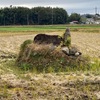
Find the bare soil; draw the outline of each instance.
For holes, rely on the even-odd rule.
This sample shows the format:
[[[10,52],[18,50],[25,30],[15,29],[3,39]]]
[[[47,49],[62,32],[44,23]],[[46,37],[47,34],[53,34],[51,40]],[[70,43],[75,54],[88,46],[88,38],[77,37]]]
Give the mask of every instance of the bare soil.
[[[77,46],[80,51],[81,51],[83,55],[88,55],[94,57],[100,57],[100,34],[98,33],[85,33],[73,32],[72,34],[71,32],[72,44],[73,45]],[[24,41],[28,39],[34,40],[33,39],[36,34],[32,34],[34,35],[25,35],[9,36],[4,36],[0,37],[0,51],[9,52],[13,53],[18,54],[20,46],[23,42]],[[54,32],[52,33],[50,34],[58,34]],[[61,35],[62,33],[60,34],[59,32],[57,33]]]
[[[83,73],[80,72],[76,73],[62,73],[56,74],[58,73],[44,74],[36,74],[30,73],[24,74],[23,73],[21,77],[15,74],[12,69],[7,68],[3,68],[5,67],[4,64],[0,63],[0,100],[100,100],[100,74],[97,75],[93,75],[95,74],[89,72]],[[81,51],[83,55],[88,55],[92,57],[100,58],[100,34],[98,33],[80,33],[72,32],[71,36],[72,38],[72,45],[77,46],[77,48]],[[4,56],[8,57],[8,58],[13,55],[17,55],[19,52],[20,46],[25,40],[29,39],[33,40],[33,39],[36,34],[32,34],[34,35],[24,35],[8,36],[4,36],[0,37],[0,62]],[[62,35],[59,33],[54,32],[50,34],[58,34]]]

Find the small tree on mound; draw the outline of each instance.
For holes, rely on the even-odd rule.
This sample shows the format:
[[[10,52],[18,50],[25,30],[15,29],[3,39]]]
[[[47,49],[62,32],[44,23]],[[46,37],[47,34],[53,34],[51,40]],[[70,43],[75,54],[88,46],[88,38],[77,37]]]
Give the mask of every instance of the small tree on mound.
[[[28,40],[24,42],[21,46],[20,52],[17,61],[16,59],[16,64],[21,68],[25,70],[34,69],[38,72],[57,72],[68,71],[69,69],[74,70],[78,70],[76,69],[80,70],[83,69],[85,68],[83,67],[88,65],[88,59],[81,57],[80,57],[73,59],[70,57],[64,54],[59,47],[53,50],[51,49],[51,45],[40,45],[32,43],[30,43],[32,42]]]

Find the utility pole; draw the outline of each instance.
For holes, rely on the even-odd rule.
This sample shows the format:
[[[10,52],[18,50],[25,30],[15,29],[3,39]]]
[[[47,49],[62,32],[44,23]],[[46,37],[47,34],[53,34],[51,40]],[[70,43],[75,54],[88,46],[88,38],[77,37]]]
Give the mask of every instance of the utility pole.
[[[29,25],[29,15],[27,13],[27,25]]]
[[[15,13],[14,15],[14,26],[15,24]]]
[[[95,7],[95,20],[96,22],[96,17],[97,11],[97,7]]]
[[[4,17],[4,27],[5,25],[5,15]]]
[[[52,26],[53,24],[53,7],[52,9]]]
[[[38,13],[38,26],[40,22],[39,16],[40,18],[39,13],[38,11]]]
[[[95,7],[95,16],[97,13],[97,7]]]

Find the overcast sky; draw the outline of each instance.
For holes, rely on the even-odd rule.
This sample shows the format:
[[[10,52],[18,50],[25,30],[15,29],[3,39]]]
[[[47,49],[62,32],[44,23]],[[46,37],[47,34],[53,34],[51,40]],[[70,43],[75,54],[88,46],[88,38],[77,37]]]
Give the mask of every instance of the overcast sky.
[[[65,9],[66,9],[66,10],[68,13],[69,14],[76,12],[76,13],[85,14],[90,13],[95,14],[95,8],[97,8],[97,13],[99,13],[100,15],[100,0],[0,0],[0,7],[9,7],[10,5],[15,6],[22,6],[31,8],[34,7],[40,6],[49,7],[49,6],[52,7],[61,7]]]

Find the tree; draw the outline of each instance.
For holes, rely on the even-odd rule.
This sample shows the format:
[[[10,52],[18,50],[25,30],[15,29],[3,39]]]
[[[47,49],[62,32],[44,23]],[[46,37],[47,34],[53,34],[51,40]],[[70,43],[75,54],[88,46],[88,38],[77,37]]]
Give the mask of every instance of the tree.
[[[81,18],[80,14],[74,13],[72,13],[69,18],[70,23],[72,21],[76,21],[81,22]]]
[[[43,7],[35,7],[30,9],[26,7],[14,7],[10,6],[12,7],[8,7],[1,9],[0,10],[0,25],[25,25],[40,24],[44,25],[45,23],[46,25],[53,24],[66,24],[64,23],[68,22],[68,15],[66,11],[67,10],[62,9],[64,8],[59,8]]]
[[[86,18],[92,18],[93,16],[94,15],[88,14],[87,13]]]
[[[27,25],[28,23],[28,19],[29,21],[28,17],[29,13],[30,13],[30,9],[28,8],[22,7],[18,7],[16,10],[16,24],[23,25]]]
[[[36,8],[32,8],[31,13],[33,22],[35,23],[33,24],[51,24],[52,23],[51,19],[52,20],[51,16],[52,18],[51,12],[51,8],[50,7],[44,8],[46,7],[34,7]]]
[[[52,9],[50,7],[44,8],[45,7],[41,8],[41,10],[39,12],[39,22],[40,20],[39,24],[44,24],[49,25],[47,24],[52,24]]]
[[[62,8],[53,8],[53,12],[54,24],[63,24],[67,23],[68,19],[68,15],[66,11],[67,10],[65,10]]]

